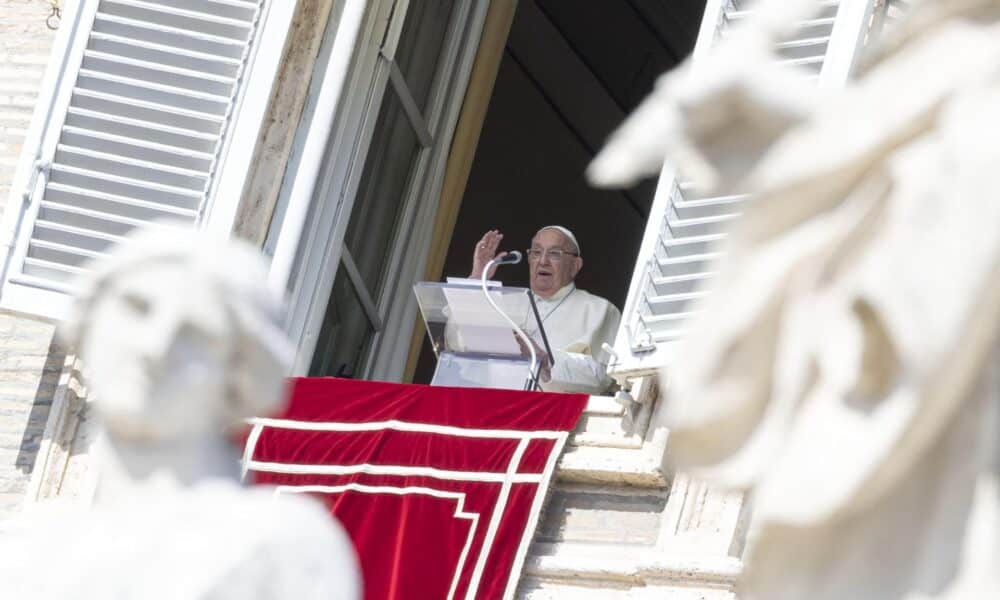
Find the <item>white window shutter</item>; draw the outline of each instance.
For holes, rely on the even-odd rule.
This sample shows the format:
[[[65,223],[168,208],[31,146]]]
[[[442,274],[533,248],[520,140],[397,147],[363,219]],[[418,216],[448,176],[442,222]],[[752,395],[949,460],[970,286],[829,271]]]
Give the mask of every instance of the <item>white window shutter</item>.
[[[727,225],[739,216],[747,196],[743,194],[708,197],[699,196],[666,165],[660,177],[615,344],[615,353],[608,372],[619,379],[650,373],[671,362],[673,348],[678,340],[693,333],[687,329],[693,301],[705,294],[704,285],[712,276],[714,264],[721,255],[721,243],[725,238]],[[828,86],[843,85],[875,21],[874,12],[884,8],[883,0],[816,0],[821,6],[820,12],[801,24],[794,36],[779,45],[778,53],[783,63],[804,68],[806,77]],[[709,0],[694,53],[695,63],[730,27],[752,15],[751,2],[743,0]]]
[[[295,5],[292,0],[78,0],[64,15],[55,49],[4,220],[4,233],[9,240],[4,265],[1,307],[59,318],[64,314],[74,277],[82,271],[89,259],[101,257],[131,229],[164,225],[153,222],[171,219],[177,227],[201,227],[222,169],[222,162],[247,83],[247,75],[261,40],[261,23],[272,3]],[[278,48],[280,54],[290,12],[285,5]],[[264,88],[253,91],[269,97],[272,72]]]

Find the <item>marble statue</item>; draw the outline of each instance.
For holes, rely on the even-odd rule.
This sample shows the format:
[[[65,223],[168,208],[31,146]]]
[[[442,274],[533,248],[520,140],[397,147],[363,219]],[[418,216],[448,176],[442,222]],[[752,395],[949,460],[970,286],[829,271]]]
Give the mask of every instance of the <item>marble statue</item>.
[[[0,597],[44,599],[174,598],[195,599],[359,598],[360,580],[352,546],[338,525],[319,504],[303,497],[276,497],[271,489],[246,489],[239,485],[239,454],[231,438],[247,417],[273,413],[279,408],[291,347],[281,328],[281,304],[266,288],[266,265],[257,252],[244,243],[215,241],[202,234],[158,227],[132,237],[86,278],[64,333],[81,357],[103,430],[98,491],[92,507],[73,510],[63,507],[37,510],[5,531],[0,541]]]
[[[610,141],[589,166],[587,175],[592,183],[602,186],[617,186],[635,183],[642,176],[658,173],[669,155],[671,163],[701,188],[720,189],[741,181],[763,152],[790,128],[802,122],[824,94],[792,69],[778,64],[776,43],[790,34],[796,21],[808,17],[821,7],[817,0],[768,0],[755,7],[754,27],[739,27],[727,33],[726,42],[713,46],[712,52],[690,59],[658,80],[654,91],[612,136]]]
[[[914,4],[911,14],[862,63],[854,80],[841,90],[804,91],[801,84],[773,86],[781,77],[760,42],[773,27],[745,33],[704,60],[726,62],[726,68],[693,70],[688,66],[663,78],[652,95],[622,127],[591,167],[590,177],[601,184],[621,183],[657,171],[665,158],[710,189],[752,192],[755,196],[727,239],[725,256],[676,363],[665,366],[665,423],[670,429],[668,460],[696,475],[749,492],[754,517],[739,592],[740,598],[775,600],[1000,598],[1000,177],[1000,0],[936,0]]]

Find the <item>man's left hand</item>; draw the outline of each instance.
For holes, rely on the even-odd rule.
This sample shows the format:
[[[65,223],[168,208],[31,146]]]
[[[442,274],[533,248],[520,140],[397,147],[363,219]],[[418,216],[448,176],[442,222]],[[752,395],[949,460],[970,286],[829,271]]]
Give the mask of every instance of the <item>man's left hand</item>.
[[[548,383],[551,379],[551,372],[552,360],[548,353],[543,349],[539,345],[533,338],[527,336],[535,350],[539,365],[539,380]],[[530,357],[531,351],[517,332],[512,332],[523,356]]]

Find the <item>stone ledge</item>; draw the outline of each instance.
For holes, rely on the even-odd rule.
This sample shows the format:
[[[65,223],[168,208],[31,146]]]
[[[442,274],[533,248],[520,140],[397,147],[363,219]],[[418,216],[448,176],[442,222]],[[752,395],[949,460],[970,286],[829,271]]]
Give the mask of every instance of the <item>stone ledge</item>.
[[[569,448],[559,460],[556,476],[559,481],[605,484],[620,484],[644,487],[666,487],[668,478],[662,469],[663,450],[653,443],[647,443],[638,449],[627,449],[585,446]]]
[[[616,401],[614,397],[610,396],[595,396],[593,395],[589,397],[586,407],[583,411],[585,415],[595,415],[622,416],[624,413],[624,407]]]
[[[520,600],[691,600],[736,600],[733,592],[728,590],[713,590],[694,587],[662,586],[651,586],[612,588],[577,587],[567,584],[554,584],[532,578],[524,579],[516,597]]]
[[[732,589],[742,569],[742,561],[734,557],[724,556],[700,555],[696,552],[670,553],[616,546],[559,544],[536,544],[525,563],[523,575],[549,582],[564,582],[580,587],[593,587],[599,585],[621,586],[666,585],[728,590]]]

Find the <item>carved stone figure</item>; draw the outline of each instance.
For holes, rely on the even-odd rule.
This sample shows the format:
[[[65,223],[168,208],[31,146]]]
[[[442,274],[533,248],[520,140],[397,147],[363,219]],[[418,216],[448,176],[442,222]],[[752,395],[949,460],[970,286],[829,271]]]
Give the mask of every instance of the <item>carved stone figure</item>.
[[[727,68],[670,73],[592,165],[591,177],[607,184],[654,171],[665,157],[712,187],[756,194],[744,216],[731,231],[713,288],[676,363],[669,365],[667,424],[671,430],[667,456],[679,466],[718,483],[750,490],[754,516],[740,596],[772,600],[986,598],[1000,594],[1000,270],[1000,0],[939,0],[920,3],[843,90],[825,90],[804,103],[802,86],[771,86],[780,78],[765,51],[739,52],[768,35],[750,32],[705,60],[727,63]]]
[[[281,304],[266,288],[266,264],[254,250],[243,243],[213,241],[203,234],[158,228],[138,235],[124,244],[85,281],[65,333],[82,358],[104,433],[98,493],[92,508],[73,510],[60,507],[39,511],[11,527],[0,542],[0,561],[6,573],[0,579],[0,596],[14,598],[176,598],[197,599],[358,598],[360,582],[353,550],[345,534],[318,504],[301,497],[275,497],[271,490],[239,487],[239,456],[229,436],[250,416],[273,413],[279,406],[291,348],[280,327]]]

